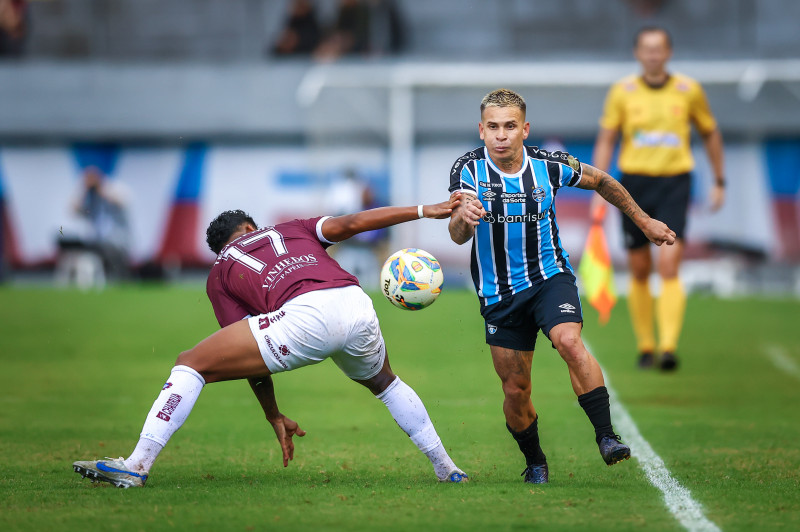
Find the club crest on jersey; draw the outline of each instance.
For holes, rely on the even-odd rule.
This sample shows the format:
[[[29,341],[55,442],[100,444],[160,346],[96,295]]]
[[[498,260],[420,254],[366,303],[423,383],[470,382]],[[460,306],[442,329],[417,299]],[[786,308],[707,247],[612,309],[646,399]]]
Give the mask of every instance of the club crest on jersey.
[[[540,203],[545,200],[546,196],[546,193],[543,187],[538,187],[534,189],[532,193],[532,197],[535,202]]]

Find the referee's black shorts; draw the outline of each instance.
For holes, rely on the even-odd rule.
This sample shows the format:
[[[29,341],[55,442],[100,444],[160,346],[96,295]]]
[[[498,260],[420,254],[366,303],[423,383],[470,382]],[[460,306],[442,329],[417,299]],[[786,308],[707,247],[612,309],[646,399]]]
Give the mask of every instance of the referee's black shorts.
[[[676,237],[680,239],[684,238],[691,187],[691,175],[687,173],[674,176],[662,176],[658,177],[623,173],[620,179],[621,184],[628,190],[634,200],[649,216],[663,222],[676,233]],[[636,249],[648,244],[649,240],[633,222],[629,217],[623,216],[624,245],[628,249]]]

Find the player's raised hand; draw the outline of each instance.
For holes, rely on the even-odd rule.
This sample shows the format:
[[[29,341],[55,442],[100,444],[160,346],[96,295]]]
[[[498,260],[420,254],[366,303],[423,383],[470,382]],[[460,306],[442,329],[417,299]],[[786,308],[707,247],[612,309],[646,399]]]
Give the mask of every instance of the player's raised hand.
[[[288,461],[293,460],[294,450],[294,443],[292,439],[294,435],[301,437],[305,436],[306,431],[302,430],[296,422],[282,415],[275,421],[269,421],[272,425],[282,449],[284,467],[288,467]]]
[[[668,245],[672,245],[675,243],[676,235],[667,225],[660,221],[650,218],[640,226],[640,228],[648,239],[655,244],[659,246],[665,243]]]
[[[423,215],[425,218],[440,219],[445,219],[450,217],[453,211],[461,202],[461,192],[457,192],[452,194],[448,200],[437,204],[423,206]]]

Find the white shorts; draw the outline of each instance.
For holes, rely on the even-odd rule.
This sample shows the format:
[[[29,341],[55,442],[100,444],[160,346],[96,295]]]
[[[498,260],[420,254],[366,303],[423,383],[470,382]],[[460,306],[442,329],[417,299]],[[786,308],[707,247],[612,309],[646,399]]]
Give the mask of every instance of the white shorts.
[[[257,342],[263,359],[270,372],[274,374],[318,363],[330,357],[350,379],[365,380],[376,375],[382,368],[386,353],[384,341],[371,299],[357,285],[313,291],[302,294],[288,301],[277,311],[249,318],[248,323]]]

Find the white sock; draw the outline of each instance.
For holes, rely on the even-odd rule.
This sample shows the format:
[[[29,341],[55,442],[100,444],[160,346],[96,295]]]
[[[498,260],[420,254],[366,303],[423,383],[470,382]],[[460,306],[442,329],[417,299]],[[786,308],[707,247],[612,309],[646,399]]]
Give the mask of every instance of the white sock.
[[[403,431],[409,436],[411,440],[430,460],[439,479],[444,479],[453,471],[458,469],[447,453],[421,400],[414,390],[397,377],[385,390],[376,396],[386,405],[394,419]]]
[[[168,380],[165,384],[147,416],[139,440],[132,454],[125,461],[126,468],[139,472],[147,472],[152,466],[160,452],[174,433],[182,426],[192,409],[205,383],[203,377],[195,370],[187,366],[177,365],[172,370]]]

